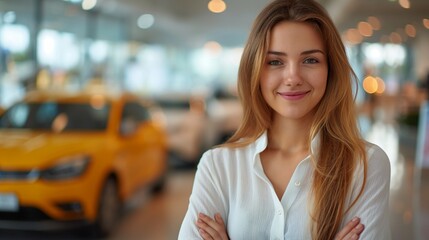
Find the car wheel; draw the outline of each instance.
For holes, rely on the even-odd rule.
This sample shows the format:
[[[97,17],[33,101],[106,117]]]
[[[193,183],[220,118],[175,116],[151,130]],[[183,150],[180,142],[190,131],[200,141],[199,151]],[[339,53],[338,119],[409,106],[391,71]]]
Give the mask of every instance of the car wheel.
[[[165,188],[166,182],[166,177],[167,176],[163,175],[152,184],[151,189],[150,189],[152,194],[158,194],[162,192]]]
[[[100,195],[98,209],[97,218],[95,224],[95,232],[96,236],[100,237],[104,237],[108,235],[111,231],[114,226],[119,215],[121,203],[119,197],[117,183],[113,178],[109,178],[105,183],[102,190]]]

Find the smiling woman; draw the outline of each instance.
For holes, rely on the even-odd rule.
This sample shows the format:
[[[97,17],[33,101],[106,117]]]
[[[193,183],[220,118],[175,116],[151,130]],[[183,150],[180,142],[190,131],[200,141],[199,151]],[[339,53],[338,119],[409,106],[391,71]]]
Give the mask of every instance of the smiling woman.
[[[342,41],[332,21],[323,8],[317,2],[310,0],[274,0],[260,13],[255,21],[242,55],[238,76],[238,88],[243,110],[243,118],[239,128],[226,144],[208,151],[201,158],[196,175],[188,209],[183,221],[178,239],[340,239],[390,239],[388,207],[390,176],[390,163],[385,153],[377,146],[362,140],[356,122],[352,86],[353,72],[348,61]]]
[[[320,35],[314,25],[307,23],[283,22],[275,26],[272,30],[269,47],[265,63],[262,68],[261,79],[261,91],[266,103],[284,118],[298,118],[305,119],[305,115],[309,115],[310,119],[314,113],[315,107],[324,95],[327,81],[328,68],[325,48]]]

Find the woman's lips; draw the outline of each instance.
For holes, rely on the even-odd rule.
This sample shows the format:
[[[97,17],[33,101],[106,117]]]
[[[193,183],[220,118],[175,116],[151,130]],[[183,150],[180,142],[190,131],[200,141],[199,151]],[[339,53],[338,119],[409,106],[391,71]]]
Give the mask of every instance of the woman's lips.
[[[279,92],[278,94],[283,98],[287,100],[298,100],[303,98],[311,91],[300,91],[296,92]]]

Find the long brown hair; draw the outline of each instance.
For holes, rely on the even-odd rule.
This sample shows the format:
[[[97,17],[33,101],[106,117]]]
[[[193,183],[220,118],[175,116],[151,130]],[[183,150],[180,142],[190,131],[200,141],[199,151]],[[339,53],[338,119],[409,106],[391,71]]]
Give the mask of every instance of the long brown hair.
[[[344,46],[336,28],[326,11],[321,5],[312,0],[275,0],[265,7],[255,20],[241,59],[238,75],[238,92],[243,108],[243,118],[240,127],[224,146],[231,147],[239,147],[247,145],[256,140],[270,126],[272,119],[272,110],[265,101],[260,90],[260,81],[261,71],[269,43],[269,35],[272,28],[281,21],[311,22],[320,32],[326,48],[328,60],[328,79],[325,94],[318,105],[310,131],[309,142],[318,134],[320,138],[320,142],[316,157],[312,151],[312,163],[315,169],[313,176],[311,200],[312,205],[311,216],[311,229],[313,239],[333,239],[339,230],[344,215],[355,203],[360,196],[366,183],[366,168],[367,170],[365,144],[361,137],[357,126],[353,92],[352,87],[352,79],[357,83],[354,73],[348,61]],[[364,180],[358,197],[352,202],[351,206],[346,206],[346,202],[351,186],[353,173],[359,162],[364,168]]]

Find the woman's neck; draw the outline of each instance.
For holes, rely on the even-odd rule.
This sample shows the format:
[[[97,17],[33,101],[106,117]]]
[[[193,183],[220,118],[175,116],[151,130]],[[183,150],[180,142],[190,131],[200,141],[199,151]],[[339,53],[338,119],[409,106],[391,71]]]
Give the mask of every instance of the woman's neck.
[[[268,148],[275,149],[287,152],[308,151],[310,146],[309,137],[311,125],[311,121],[304,119],[295,120],[287,119],[278,116],[273,118],[273,122],[268,130]]]

